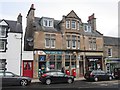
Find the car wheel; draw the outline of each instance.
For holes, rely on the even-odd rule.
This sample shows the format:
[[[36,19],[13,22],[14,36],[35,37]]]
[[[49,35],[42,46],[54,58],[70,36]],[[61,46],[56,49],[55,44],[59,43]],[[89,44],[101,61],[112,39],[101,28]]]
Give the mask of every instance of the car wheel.
[[[94,81],[96,81],[97,83],[98,79],[97,76],[96,78],[95,76]]]
[[[112,77],[110,75],[109,80],[112,80]]]
[[[28,81],[25,79],[24,79],[20,81],[20,85],[23,86],[27,86],[28,85]]]
[[[49,79],[47,79],[46,82],[47,85],[50,85],[51,84],[51,80]]]
[[[68,82],[69,84],[73,82],[72,79],[68,79]]]

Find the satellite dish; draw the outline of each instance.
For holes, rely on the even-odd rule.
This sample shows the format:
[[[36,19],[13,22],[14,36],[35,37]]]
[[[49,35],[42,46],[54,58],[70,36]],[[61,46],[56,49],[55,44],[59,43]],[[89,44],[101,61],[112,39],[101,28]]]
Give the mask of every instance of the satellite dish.
[[[30,42],[34,40],[33,39],[32,37],[28,37],[27,40],[28,41]]]
[[[29,46],[33,46],[33,42],[29,42],[28,44]]]

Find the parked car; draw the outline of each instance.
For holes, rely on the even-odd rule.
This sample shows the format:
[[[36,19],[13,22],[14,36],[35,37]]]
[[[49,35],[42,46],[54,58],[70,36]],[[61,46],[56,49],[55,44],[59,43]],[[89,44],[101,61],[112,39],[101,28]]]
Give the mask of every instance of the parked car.
[[[11,72],[5,71],[6,72],[2,71],[0,73],[0,80],[2,80],[1,84],[2,82],[2,85],[17,85],[26,86],[30,84],[31,82],[31,78],[27,77],[23,77],[15,74]]]
[[[74,77],[72,76],[66,75],[68,74],[63,73],[60,71],[49,71],[44,73],[43,73],[39,79],[42,83],[44,83],[48,85],[52,83],[57,83],[64,82],[73,83],[74,79]]]
[[[108,73],[103,72],[105,71],[99,70],[92,70],[94,71],[89,71],[85,73],[84,78],[87,80],[91,80],[95,81],[102,80],[112,80],[113,78],[112,74]]]
[[[120,79],[120,67],[118,68],[114,68],[114,70],[113,74],[116,79]]]

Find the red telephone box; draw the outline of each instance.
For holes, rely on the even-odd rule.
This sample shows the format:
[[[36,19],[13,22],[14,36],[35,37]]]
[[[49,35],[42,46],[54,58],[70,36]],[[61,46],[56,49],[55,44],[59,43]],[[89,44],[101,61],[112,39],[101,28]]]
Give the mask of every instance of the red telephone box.
[[[69,75],[70,75],[70,71],[68,70],[66,70],[66,74]]]
[[[72,76],[76,77],[76,69],[72,69]]]

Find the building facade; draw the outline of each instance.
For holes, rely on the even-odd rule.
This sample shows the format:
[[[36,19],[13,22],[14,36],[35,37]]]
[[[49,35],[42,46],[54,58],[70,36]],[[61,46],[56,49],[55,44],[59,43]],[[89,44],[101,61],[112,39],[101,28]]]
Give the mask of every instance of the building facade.
[[[114,69],[115,68],[120,67],[120,61],[119,48],[119,42],[120,42],[119,38],[116,37],[112,37],[104,36],[104,55],[105,65],[106,69],[105,67],[106,72],[108,72],[112,73]]]
[[[22,17],[20,13],[17,18],[17,21],[10,20],[6,20],[4,19],[0,20],[0,67],[1,65],[0,69],[3,70],[6,68],[6,70],[11,71],[14,73],[19,74],[17,75],[21,75],[21,66],[22,50],[22,32],[23,34],[22,27]]]
[[[88,17],[88,19],[87,23],[83,23],[82,21],[73,10],[65,16],[65,14],[62,18],[62,20],[55,20],[54,18],[44,17],[35,17],[34,12],[35,14],[35,9],[33,4],[32,4],[29,11],[28,10],[27,18],[27,22],[24,40],[24,50],[27,51],[32,51],[34,52],[33,69],[33,74],[34,72],[33,78],[35,78],[39,77],[40,73],[45,70],[49,70],[53,69],[57,70],[61,70],[62,67],[65,67],[65,70],[69,70],[71,75],[73,74],[73,69],[77,73],[76,76],[77,77],[83,76],[86,71],[88,70],[103,69],[103,35],[99,32],[96,29],[96,19],[92,13],[92,15]]]

